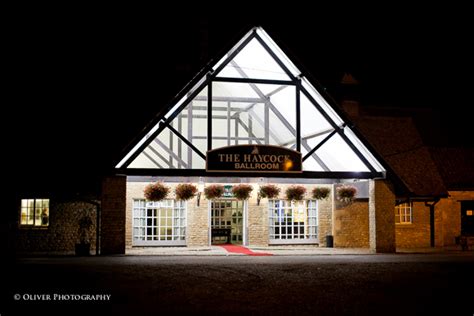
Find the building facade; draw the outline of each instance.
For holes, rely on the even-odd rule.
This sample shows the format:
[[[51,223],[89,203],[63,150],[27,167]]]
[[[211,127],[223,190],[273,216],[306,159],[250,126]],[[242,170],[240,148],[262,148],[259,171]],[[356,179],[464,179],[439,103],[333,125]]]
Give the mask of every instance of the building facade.
[[[204,68],[167,107],[160,112],[124,153],[115,167],[114,174],[103,181],[100,221],[100,250],[102,254],[124,253],[132,247],[208,247],[215,244],[230,243],[247,246],[296,245],[369,248],[375,252],[393,252],[398,248],[440,247],[453,245],[457,235],[474,233],[471,224],[473,191],[448,191],[427,148],[419,144],[419,136],[408,119],[361,118],[353,107],[345,113],[295,65],[262,28],[257,27],[248,32],[234,47]],[[42,228],[49,231],[47,235],[68,234],[68,225],[53,225],[54,215],[51,207],[50,224]],[[168,194],[153,200],[146,198],[147,187],[158,182],[160,190],[169,190]],[[29,249],[33,233],[24,230],[17,242],[20,249]],[[175,189],[184,183],[195,189],[190,199],[183,199]],[[21,208],[21,216],[30,216],[35,224],[36,212],[30,213],[27,208]],[[242,197],[237,190],[249,186],[250,195]],[[71,247],[72,241],[65,241],[58,249]],[[269,188],[276,192],[265,197]],[[211,197],[209,191],[222,191]]]

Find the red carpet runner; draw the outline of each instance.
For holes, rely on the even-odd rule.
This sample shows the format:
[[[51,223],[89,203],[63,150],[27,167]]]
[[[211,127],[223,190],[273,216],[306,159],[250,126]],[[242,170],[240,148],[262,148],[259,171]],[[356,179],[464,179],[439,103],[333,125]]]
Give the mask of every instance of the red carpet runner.
[[[254,252],[251,250],[245,247],[237,245],[229,244],[221,244],[223,245],[218,245],[224,248],[227,252],[232,253],[239,253],[251,256],[272,256],[272,254],[268,253],[258,252]]]

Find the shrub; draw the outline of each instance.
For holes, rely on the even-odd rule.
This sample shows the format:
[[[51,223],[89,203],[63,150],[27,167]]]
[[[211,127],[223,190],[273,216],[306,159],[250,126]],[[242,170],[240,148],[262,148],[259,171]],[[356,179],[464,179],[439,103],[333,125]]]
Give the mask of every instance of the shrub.
[[[275,185],[273,184],[267,184],[269,185],[264,185],[260,186],[259,193],[259,194],[261,198],[265,198],[272,199],[276,197],[280,194],[281,189]]]
[[[206,187],[205,186],[204,193],[205,196],[208,200],[220,198],[224,193],[224,186],[222,185],[210,185]]]
[[[339,187],[336,189],[336,198],[340,201],[345,203],[349,203],[352,202],[357,192],[357,189],[353,186],[348,185],[344,185]]]
[[[157,183],[147,185],[144,190],[144,195],[147,200],[152,201],[160,201],[166,198],[170,190],[171,189],[163,184],[164,183],[159,182],[155,182]]]
[[[176,186],[175,191],[176,199],[185,201],[193,198],[196,194],[198,190],[198,189],[195,185],[186,183],[184,183]]]
[[[312,190],[312,197],[315,199],[320,200],[325,199],[329,196],[330,190],[329,188],[323,187],[317,187]]]
[[[294,200],[298,201],[303,199],[306,192],[306,188],[302,186],[290,186],[285,190],[287,200]]]
[[[245,184],[240,184],[232,187],[232,192],[237,199],[240,200],[247,200],[250,196],[251,192],[253,191],[253,187],[251,185]]]

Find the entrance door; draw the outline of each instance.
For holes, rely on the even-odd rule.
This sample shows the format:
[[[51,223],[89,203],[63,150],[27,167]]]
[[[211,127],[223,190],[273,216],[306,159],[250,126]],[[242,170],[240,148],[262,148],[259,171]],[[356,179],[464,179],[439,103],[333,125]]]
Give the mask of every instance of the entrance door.
[[[461,234],[464,235],[474,235],[474,201],[461,201]]]
[[[230,242],[234,244],[242,244],[243,240],[243,201],[232,200],[217,200],[211,201],[211,240],[212,244],[225,243],[227,242],[227,236],[223,236],[226,229],[230,230]]]

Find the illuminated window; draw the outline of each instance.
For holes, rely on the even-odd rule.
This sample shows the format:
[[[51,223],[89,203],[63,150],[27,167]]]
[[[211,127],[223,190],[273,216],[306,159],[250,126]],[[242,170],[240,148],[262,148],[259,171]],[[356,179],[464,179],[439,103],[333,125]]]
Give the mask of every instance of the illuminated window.
[[[21,199],[21,208],[20,225],[24,226],[45,227],[49,226],[49,199]]]
[[[412,218],[412,203],[404,203],[397,205],[395,208],[395,223],[400,224],[411,224],[413,223]]]
[[[317,211],[317,200],[299,201],[275,200],[269,200],[270,240],[273,241],[290,243],[296,241],[316,241],[318,228]]]
[[[186,202],[173,200],[154,201],[134,200],[133,209],[133,245],[164,245],[168,244],[179,245],[185,245],[186,219]]]

